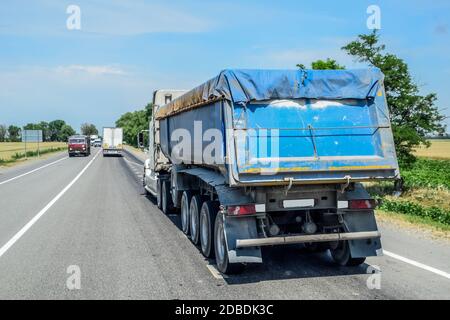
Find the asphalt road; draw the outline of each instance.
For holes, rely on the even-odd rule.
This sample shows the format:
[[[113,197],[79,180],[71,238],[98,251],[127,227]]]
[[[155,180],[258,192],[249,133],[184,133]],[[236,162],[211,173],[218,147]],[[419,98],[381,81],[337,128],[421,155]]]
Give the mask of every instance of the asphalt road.
[[[133,156],[103,158],[96,148],[90,157],[67,158],[63,153],[44,160],[12,169],[0,169],[0,299],[282,299],[450,299],[450,243],[431,239],[425,235],[387,226],[381,225],[385,255],[368,259],[365,265],[352,268],[336,267],[328,254],[308,254],[299,246],[266,249],[263,253],[265,264],[248,267],[244,274],[224,278],[214,270],[213,261],[207,261],[180,230],[179,215],[164,216],[157,208],[153,199],[145,194],[140,182],[142,170],[141,160]],[[374,267],[382,271],[376,275],[368,274]],[[73,269],[80,280],[73,282]],[[73,289],[74,283],[79,284],[81,289]]]

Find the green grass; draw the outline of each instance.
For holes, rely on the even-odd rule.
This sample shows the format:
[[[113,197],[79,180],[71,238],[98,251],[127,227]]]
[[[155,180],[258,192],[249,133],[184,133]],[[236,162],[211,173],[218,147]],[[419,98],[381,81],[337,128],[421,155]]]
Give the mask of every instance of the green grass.
[[[420,158],[409,168],[400,168],[401,175],[404,180],[404,191],[400,198],[391,197],[394,191],[393,183],[387,183],[371,184],[367,185],[367,189],[370,194],[381,201],[380,209],[384,211],[408,216],[410,220],[415,219],[429,225],[432,222],[444,226],[450,226],[450,206],[449,202],[450,180],[450,160],[438,160],[432,159]]]
[[[376,211],[377,216],[377,220],[383,221],[387,221],[389,224],[393,221],[407,222],[408,223],[415,226],[421,226],[430,228],[434,231],[443,232],[447,238],[450,237],[450,225],[443,224],[432,219],[428,217],[417,216],[413,215],[407,215],[400,213],[390,211],[380,210],[382,209]]]
[[[421,187],[430,188],[441,188],[450,189],[450,160],[436,160],[420,158],[413,164],[412,168],[401,168],[400,172],[405,182],[405,186],[408,188],[417,188]]]
[[[450,211],[436,206],[431,206],[429,207],[420,205],[420,204],[406,200],[392,199],[384,197],[381,201],[380,209],[386,211],[399,213],[411,216],[415,216],[425,218],[428,220],[434,221],[444,225],[450,226]]]

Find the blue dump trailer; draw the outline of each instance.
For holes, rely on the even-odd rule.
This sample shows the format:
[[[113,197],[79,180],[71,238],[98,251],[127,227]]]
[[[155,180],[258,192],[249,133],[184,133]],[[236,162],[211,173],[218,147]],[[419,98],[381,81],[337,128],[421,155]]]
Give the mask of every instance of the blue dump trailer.
[[[360,70],[224,70],[216,77],[190,91],[170,90],[159,90],[154,93],[153,117],[150,122],[149,159],[145,162],[144,177],[144,188],[156,197],[158,205],[164,213],[180,211],[183,231],[206,257],[215,257],[218,269],[224,273],[238,272],[248,263],[262,263],[261,248],[265,246],[282,246],[289,244],[302,244],[312,251],[330,250],[332,258],[339,265],[352,266],[362,264],[368,256],[382,254],[380,236],[374,216],[375,202],[365,190],[362,183],[400,178],[383,82],[384,75],[376,68]]]

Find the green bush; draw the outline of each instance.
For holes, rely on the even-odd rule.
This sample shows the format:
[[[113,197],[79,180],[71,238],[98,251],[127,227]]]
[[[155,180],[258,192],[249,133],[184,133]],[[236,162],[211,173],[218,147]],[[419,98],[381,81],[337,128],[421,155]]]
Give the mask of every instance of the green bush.
[[[405,182],[405,186],[408,188],[415,188],[419,187],[430,188],[443,188],[450,189],[450,160],[440,160],[424,159],[420,158],[409,168],[401,168],[400,172]]]
[[[434,221],[439,222],[446,225],[450,225],[450,211],[445,210],[435,206],[429,207],[424,207],[416,203],[410,202],[411,201],[393,200],[384,198],[380,201],[381,203],[379,208],[383,210],[388,211],[410,215],[423,217],[432,219]]]
[[[34,157],[38,155],[38,151],[27,151],[25,156],[25,153],[18,153],[16,152],[13,156],[12,154],[11,160],[8,160],[0,159],[0,164],[3,164],[15,162],[17,160],[27,157]],[[51,147],[46,149],[40,150],[39,154],[41,155],[54,152],[61,151],[66,149],[66,147]]]

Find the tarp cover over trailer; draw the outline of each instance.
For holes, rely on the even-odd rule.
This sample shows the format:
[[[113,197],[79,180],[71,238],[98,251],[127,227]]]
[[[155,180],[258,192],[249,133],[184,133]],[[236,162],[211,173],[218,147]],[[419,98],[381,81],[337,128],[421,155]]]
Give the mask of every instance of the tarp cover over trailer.
[[[200,106],[208,101],[223,98],[237,104],[245,105],[252,101],[259,101],[275,99],[300,99],[304,98],[313,99],[361,99],[374,98],[383,82],[384,76],[380,70],[376,68],[370,69],[348,70],[224,70],[217,76],[164,106],[159,109],[156,114],[156,120]]]
[[[220,158],[231,158],[237,160],[227,168],[231,172],[229,181],[231,185],[264,185],[276,183],[285,184],[288,178],[295,183],[340,183],[348,181],[369,181],[377,179],[394,179],[399,177],[398,166],[383,84],[384,76],[378,68],[358,70],[223,70],[219,75],[160,108],[155,115],[161,124],[161,145],[164,153],[170,156],[172,147],[170,132],[181,127],[192,133],[194,120],[200,120],[203,124],[203,132],[210,128],[221,129],[232,128],[234,134],[226,136],[228,142],[232,138],[232,147],[222,147]],[[227,118],[221,108],[231,108],[232,123],[223,123]],[[270,135],[269,144],[261,149],[262,141],[266,135]]]

